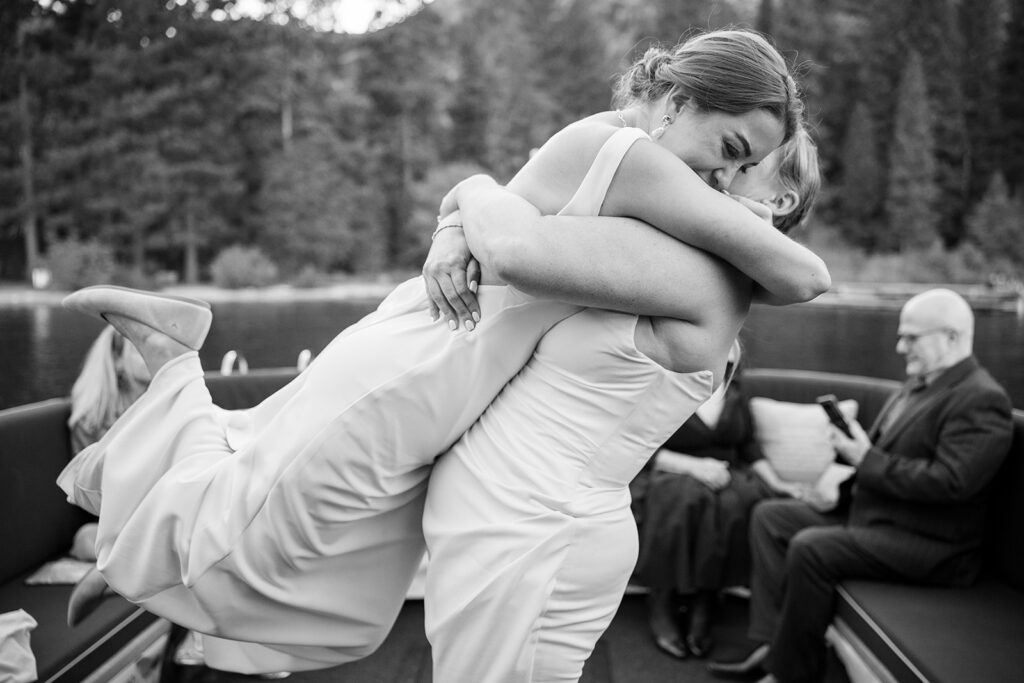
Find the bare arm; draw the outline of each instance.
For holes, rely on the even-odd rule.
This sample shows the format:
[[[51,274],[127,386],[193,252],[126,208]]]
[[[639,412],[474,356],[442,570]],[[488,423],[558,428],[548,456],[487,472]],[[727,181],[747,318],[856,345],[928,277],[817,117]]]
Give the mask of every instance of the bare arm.
[[[527,201],[496,185],[473,192],[462,208],[466,240],[483,267],[485,282],[492,278],[513,285],[527,293],[584,305],[645,315],[662,316],[694,321],[703,318],[709,306],[722,303],[706,286],[723,278],[723,263],[635,219],[608,217],[543,216]]]
[[[663,447],[656,453],[654,468],[659,471],[687,475],[699,481],[712,490],[720,490],[729,483],[731,476],[726,462],[708,457],[698,457],[672,451]]]
[[[638,139],[624,156],[606,196],[600,215],[637,218],[680,240],[723,258],[751,278],[767,292],[765,300],[771,303],[793,303],[810,300],[829,288],[830,278],[824,262],[812,252],[779,232],[732,199],[712,189],[679,159],[653,142]],[[565,185],[570,183],[573,191],[582,176],[574,172],[573,161],[588,167],[597,149],[615,129],[603,123],[570,126],[554,136],[509,184],[508,188],[548,213],[565,202]],[[457,197],[460,207],[476,185],[470,184]],[[552,197],[560,188],[563,196],[557,200]]]
[[[738,203],[709,188],[683,163],[655,145],[638,140],[627,154],[623,164],[645,165],[634,153],[638,145],[663,168],[655,177],[643,171],[639,185],[650,180],[651,187],[639,187],[620,166],[602,209],[602,215],[622,211],[674,227],[662,234],[633,222],[605,218],[542,216],[556,212],[573,194],[597,152],[614,129],[601,125],[582,125],[560,132],[519,172],[504,192],[490,179],[480,175],[461,183],[441,202],[442,215],[461,207],[470,248],[486,272],[531,294],[645,315],[666,316],[703,325],[711,302],[701,298],[702,292],[719,291],[708,287],[709,272],[721,277],[721,266],[706,259],[693,264],[694,252],[678,249],[673,239],[690,231],[689,242],[728,254],[731,262],[745,263],[749,275],[760,275],[763,284],[774,283],[775,291],[747,290],[747,304],[752,293],[777,304],[811,299],[830,285],[827,269],[816,255],[781,234]],[[458,296],[448,296],[456,304],[449,306],[433,294],[448,318],[467,321],[466,308]],[[433,250],[424,274],[435,271]],[[658,184],[673,177],[681,179],[678,186]],[[688,193],[697,193],[697,201],[681,200]],[[447,244],[462,236],[449,233]],[[699,207],[706,199],[711,209]],[[738,310],[733,300],[729,313]]]
[[[531,203],[488,180],[479,182],[461,215],[465,230],[446,230],[445,242],[435,241],[423,273],[428,291],[454,330],[459,319],[471,330],[474,325],[463,302],[466,294],[438,296],[436,284],[448,281],[443,268],[436,272],[432,265],[446,262],[444,255],[452,248],[459,261],[472,251],[481,263],[484,283],[510,282],[525,292],[585,305],[656,317],[644,318],[637,328],[637,345],[658,363],[679,373],[712,368],[719,383],[728,352],[748,311],[754,284],[726,262],[674,239],[634,219],[599,217],[543,217]],[[480,242],[477,228],[490,234],[490,238]]]

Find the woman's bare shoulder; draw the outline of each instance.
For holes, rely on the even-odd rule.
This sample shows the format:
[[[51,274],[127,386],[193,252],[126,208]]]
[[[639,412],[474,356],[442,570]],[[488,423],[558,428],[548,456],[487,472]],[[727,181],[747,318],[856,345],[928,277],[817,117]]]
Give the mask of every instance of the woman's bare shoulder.
[[[534,158],[543,154],[548,155],[556,155],[561,158],[576,160],[593,160],[601,146],[621,127],[596,116],[592,116],[570,124],[553,135],[538,151]]]
[[[508,185],[509,189],[525,198],[546,214],[556,213],[571,197],[588,171],[602,146],[619,127],[598,116],[593,116],[570,124],[553,135],[536,151]]]

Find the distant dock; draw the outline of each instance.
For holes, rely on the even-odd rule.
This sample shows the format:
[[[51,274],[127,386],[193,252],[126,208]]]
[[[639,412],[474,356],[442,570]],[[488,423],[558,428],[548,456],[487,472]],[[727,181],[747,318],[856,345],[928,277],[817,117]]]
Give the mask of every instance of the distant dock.
[[[911,297],[926,290],[938,287],[944,287],[960,293],[970,304],[975,311],[997,311],[1024,315],[1024,293],[1019,286],[1007,285],[990,286],[981,284],[870,283],[853,282],[833,283],[833,288],[810,303],[819,305],[882,309],[899,309]]]

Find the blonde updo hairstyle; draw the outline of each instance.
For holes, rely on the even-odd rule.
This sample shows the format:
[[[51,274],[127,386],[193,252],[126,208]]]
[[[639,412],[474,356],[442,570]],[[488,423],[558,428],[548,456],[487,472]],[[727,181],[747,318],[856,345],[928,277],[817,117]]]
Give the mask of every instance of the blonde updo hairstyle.
[[[653,46],[616,82],[615,103],[621,107],[651,102],[669,93],[678,108],[689,101],[703,111],[715,110],[731,114],[742,114],[758,109],[765,109],[784,125],[784,141],[789,139],[800,127],[803,109],[797,86],[781,56],[764,37],[754,31],[734,29],[696,35],[671,48]]]

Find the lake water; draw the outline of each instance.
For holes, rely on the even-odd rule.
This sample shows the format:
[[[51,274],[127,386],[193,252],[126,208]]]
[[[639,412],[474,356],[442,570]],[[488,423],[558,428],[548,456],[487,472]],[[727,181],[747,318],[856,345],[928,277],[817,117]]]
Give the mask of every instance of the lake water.
[[[755,306],[743,334],[747,366],[834,371],[896,379],[904,377],[901,359],[894,351],[898,311],[831,308],[820,305],[805,305],[781,308]],[[293,365],[303,348],[318,353],[337,332],[375,307],[376,301],[317,301],[214,303],[215,324],[200,355],[205,369],[216,370],[227,350],[242,352],[251,368]],[[102,323],[51,304],[0,306],[0,408],[68,394],[89,344],[102,327]],[[1005,386],[1017,407],[1024,407],[1024,320],[1012,313],[979,313],[975,345],[976,355]]]

